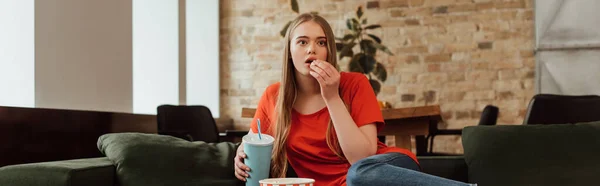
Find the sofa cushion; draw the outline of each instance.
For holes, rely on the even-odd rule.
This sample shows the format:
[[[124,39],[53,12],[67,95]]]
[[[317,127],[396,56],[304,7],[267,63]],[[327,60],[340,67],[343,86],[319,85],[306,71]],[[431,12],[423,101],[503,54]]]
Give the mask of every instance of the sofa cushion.
[[[468,170],[463,156],[417,156],[421,168],[421,172],[445,178],[463,182],[467,182],[468,180],[467,178]]]
[[[116,165],[116,172],[118,181],[121,186],[161,186],[172,185],[191,186],[214,185],[239,185],[244,183],[235,178],[234,174],[233,161],[237,145],[229,142],[216,143],[192,142],[170,136],[153,134],[131,133],[114,133],[102,135],[98,140],[98,148],[104,154]]]
[[[0,185],[5,186],[28,186],[41,185],[64,186],[112,186],[114,183],[115,168],[112,163],[105,157],[100,158],[92,158],[69,160],[46,162],[22,164],[2,167],[0,169]]]
[[[462,138],[465,160],[467,164],[469,182],[487,186],[502,185],[593,185],[597,184],[600,173],[600,138],[600,122],[591,122],[589,123],[542,125],[514,125],[480,126],[467,127],[463,129]]]

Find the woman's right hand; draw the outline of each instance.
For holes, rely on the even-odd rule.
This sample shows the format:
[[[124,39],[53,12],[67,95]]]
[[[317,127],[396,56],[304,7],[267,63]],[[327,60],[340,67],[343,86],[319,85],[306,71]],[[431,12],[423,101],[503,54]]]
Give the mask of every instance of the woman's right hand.
[[[234,159],[234,173],[237,178],[242,181],[246,181],[246,178],[250,175],[248,175],[247,171],[250,171],[250,168],[244,164],[244,158],[246,158],[246,154],[244,152],[243,148],[243,144],[241,144],[238,148],[237,153]]]

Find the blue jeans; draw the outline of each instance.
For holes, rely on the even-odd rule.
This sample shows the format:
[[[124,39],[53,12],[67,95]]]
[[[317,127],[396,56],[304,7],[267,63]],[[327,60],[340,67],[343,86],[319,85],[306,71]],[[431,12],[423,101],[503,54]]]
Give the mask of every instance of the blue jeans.
[[[435,176],[420,172],[420,168],[414,160],[404,154],[396,153],[386,153],[372,156],[365,158],[354,163],[349,170],[347,174],[347,186],[361,186],[365,185],[376,186],[394,186],[398,185],[419,186],[466,186],[471,185],[464,183]]]

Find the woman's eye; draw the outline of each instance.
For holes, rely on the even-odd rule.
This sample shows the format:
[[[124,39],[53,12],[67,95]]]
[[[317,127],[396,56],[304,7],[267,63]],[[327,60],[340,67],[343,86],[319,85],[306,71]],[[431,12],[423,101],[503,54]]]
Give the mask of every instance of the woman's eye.
[[[301,41],[298,41],[298,44],[304,45],[308,43],[307,42],[303,40],[299,40]]]
[[[320,41],[317,43],[321,46],[326,46],[327,42],[325,41]]]

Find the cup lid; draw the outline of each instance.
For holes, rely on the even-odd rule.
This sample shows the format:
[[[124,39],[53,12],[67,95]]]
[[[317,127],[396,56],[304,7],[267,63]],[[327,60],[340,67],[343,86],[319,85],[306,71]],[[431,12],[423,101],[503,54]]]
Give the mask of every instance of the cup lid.
[[[265,146],[273,144],[274,140],[275,139],[271,136],[266,134],[261,134],[262,139],[259,138],[258,134],[252,133],[253,134],[248,134],[242,137],[242,141],[245,143],[247,143],[260,146]]]
[[[259,183],[268,184],[305,184],[314,183],[315,181],[314,179],[306,178],[272,178],[268,179],[264,179],[259,181]]]

